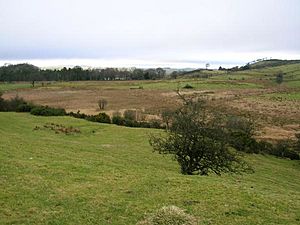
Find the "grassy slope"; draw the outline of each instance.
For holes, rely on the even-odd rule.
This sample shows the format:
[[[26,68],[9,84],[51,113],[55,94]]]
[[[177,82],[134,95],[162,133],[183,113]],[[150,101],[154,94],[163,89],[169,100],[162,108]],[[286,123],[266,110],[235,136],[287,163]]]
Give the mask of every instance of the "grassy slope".
[[[160,131],[141,129],[133,129],[111,125],[98,124],[67,117],[35,117],[28,114],[6,113],[0,113],[0,224],[134,224],[143,217],[145,212],[150,212],[164,205],[176,205],[199,217],[202,223],[219,225],[228,224],[256,224],[299,224],[300,216],[300,167],[299,162],[258,155],[247,156],[248,161],[254,166],[256,173],[252,174],[201,177],[197,176],[184,176],[179,174],[177,164],[168,157],[164,157],[152,152],[147,140],[147,133]],[[32,130],[37,125],[42,126],[48,122],[52,122],[69,126],[71,125],[81,129],[81,134],[70,135],[56,134],[50,130]]]
[[[256,69],[268,67],[273,67],[292,64],[300,63],[300,60],[284,60],[273,59],[269,60],[266,60],[254,63],[249,66],[253,69]]]
[[[294,63],[296,64],[291,64],[276,66],[272,66],[259,69],[254,69],[238,72],[237,73],[241,75],[246,75],[251,76],[254,78],[271,79],[275,81],[276,74],[282,71],[284,80],[283,84],[288,86],[289,87],[299,88],[300,86],[299,84],[300,80],[300,63]]]

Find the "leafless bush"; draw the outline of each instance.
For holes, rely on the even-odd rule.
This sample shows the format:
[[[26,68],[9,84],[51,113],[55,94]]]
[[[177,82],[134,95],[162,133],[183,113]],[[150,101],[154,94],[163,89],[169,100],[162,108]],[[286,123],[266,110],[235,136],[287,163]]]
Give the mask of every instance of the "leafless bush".
[[[106,107],[106,106],[108,103],[106,99],[101,99],[99,100],[98,101],[98,105],[101,111],[102,110]]]

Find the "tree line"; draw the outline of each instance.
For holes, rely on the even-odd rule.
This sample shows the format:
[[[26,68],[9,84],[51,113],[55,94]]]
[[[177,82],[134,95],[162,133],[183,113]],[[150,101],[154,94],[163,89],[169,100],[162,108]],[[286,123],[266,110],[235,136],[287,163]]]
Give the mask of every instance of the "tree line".
[[[61,69],[42,69],[31,64],[23,63],[25,64],[7,65],[0,67],[0,82],[25,81],[75,81],[98,80],[151,80],[160,79],[164,78],[166,74],[165,70],[161,68],[141,69],[136,68],[130,69],[126,69],[110,68],[100,69],[96,68],[90,69],[84,69],[80,66],[76,66],[72,68],[68,68],[64,67]]]

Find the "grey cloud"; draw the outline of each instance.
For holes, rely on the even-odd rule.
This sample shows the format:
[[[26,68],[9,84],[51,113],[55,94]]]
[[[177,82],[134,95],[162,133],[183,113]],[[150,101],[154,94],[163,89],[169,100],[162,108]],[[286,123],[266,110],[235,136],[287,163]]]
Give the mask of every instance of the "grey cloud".
[[[4,59],[90,58],[123,58],[132,59],[137,58],[161,60],[177,60],[181,59],[195,61],[197,57],[209,53],[213,58],[213,54],[238,53],[250,53],[259,52],[278,53],[300,55],[300,0],[254,0],[250,1],[236,0],[159,0],[150,1],[146,0],[87,0],[83,1],[75,0],[9,0],[0,0],[0,28],[1,32],[0,41],[0,59]],[[226,59],[231,62],[236,59]],[[226,60],[216,58],[215,60]]]

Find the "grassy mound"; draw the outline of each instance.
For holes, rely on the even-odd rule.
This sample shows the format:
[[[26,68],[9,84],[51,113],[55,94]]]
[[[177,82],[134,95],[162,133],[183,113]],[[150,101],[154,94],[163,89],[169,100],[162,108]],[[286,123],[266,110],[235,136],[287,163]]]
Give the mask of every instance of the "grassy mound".
[[[165,206],[167,207],[163,207],[147,218],[147,219],[136,224],[138,225],[197,225],[197,219],[194,217],[186,213],[181,209],[175,206]]]

